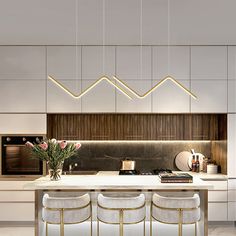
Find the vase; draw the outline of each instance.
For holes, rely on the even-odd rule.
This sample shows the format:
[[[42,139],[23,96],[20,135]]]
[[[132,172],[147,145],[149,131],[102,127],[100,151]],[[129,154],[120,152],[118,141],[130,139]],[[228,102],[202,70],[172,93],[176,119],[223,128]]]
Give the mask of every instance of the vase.
[[[48,173],[51,181],[57,181],[61,179],[62,171],[63,167],[63,163],[60,163],[54,166],[52,164],[51,166],[49,162],[48,165]]]

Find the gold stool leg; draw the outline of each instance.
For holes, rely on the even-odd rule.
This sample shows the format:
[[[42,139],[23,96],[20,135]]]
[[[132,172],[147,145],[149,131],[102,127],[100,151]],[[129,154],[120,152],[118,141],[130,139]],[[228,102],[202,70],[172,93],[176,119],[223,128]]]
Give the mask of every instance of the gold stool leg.
[[[153,206],[151,202],[150,213],[150,236],[152,236],[152,210]]]
[[[91,219],[90,225],[91,223],[90,228],[90,235],[92,236],[93,227],[92,214],[92,204],[90,201],[90,212],[91,218],[90,221]]]
[[[145,230],[146,232],[145,220],[144,218],[143,232],[143,235],[145,236],[146,235]]]
[[[60,216],[61,216],[60,219],[60,236],[64,236],[64,212],[62,208],[60,212],[61,213]]]
[[[120,209],[119,214],[119,219],[120,217],[119,221],[120,225],[119,223],[119,228],[120,236],[123,236],[123,209]]]
[[[182,236],[182,223],[179,223],[179,234],[177,235]]]
[[[48,236],[48,223],[46,221],[46,236]]]
[[[182,229],[183,215],[183,209],[179,208],[181,209],[178,209],[179,213],[179,222],[178,227],[179,231],[178,229],[179,232],[178,235],[181,236],[182,236]]]
[[[97,218],[97,236],[99,236],[99,220]]]
[[[197,221],[195,224],[195,236],[197,236]]]

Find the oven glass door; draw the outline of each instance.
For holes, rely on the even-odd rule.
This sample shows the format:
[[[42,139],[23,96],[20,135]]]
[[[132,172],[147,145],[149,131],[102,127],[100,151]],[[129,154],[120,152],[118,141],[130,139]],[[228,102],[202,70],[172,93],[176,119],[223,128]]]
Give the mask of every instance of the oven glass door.
[[[26,144],[3,144],[2,147],[2,174],[5,175],[42,175],[42,163],[39,159],[33,158],[31,153],[29,149],[24,145]]]

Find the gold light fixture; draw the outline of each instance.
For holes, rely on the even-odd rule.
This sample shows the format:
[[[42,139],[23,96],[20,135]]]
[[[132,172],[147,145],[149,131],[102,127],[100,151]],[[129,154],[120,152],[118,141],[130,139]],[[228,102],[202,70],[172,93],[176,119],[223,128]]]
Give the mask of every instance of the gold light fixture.
[[[106,81],[110,84],[112,85],[122,93],[130,99],[132,99],[132,97],[123,89],[118,85],[116,84],[110,79],[106,76],[103,76],[101,77],[93,83],[87,88],[79,94],[76,95],[76,94],[72,92],[61,83],[57,80],[53,78],[53,77],[49,75],[48,78],[49,79],[55,84],[72,97],[76,99],[78,99],[85,95],[86,94],[102,81]]]

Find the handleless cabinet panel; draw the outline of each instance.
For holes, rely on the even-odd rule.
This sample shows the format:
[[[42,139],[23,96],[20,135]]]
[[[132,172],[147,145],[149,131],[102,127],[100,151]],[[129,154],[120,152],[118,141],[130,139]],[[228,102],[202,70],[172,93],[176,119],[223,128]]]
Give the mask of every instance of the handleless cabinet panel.
[[[43,46],[0,46],[0,79],[27,79],[31,80],[36,79],[40,79],[45,80],[46,64],[46,48]]]
[[[228,79],[231,80],[236,80],[236,46],[229,46],[228,49]]]
[[[227,190],[225,191],[209,191],[208,194],[208,202],[227,202],[228,200],[227,194]]]
[[[236,163],[236,114],[228,114],[228,120],[227,125],[228,123],[227,134],[227,173],[229,178],[236,178],[236,167],[235,169]],[[229,180],[229,187],[231,187],[231,180]],[[236,187],[236,184],[235,185]]]
[[[105,1],[105,38],[106,44],[113,45],[135,45],[140,44],[140,1],[134,0],[119,0],[121,1],[114,0]]]
[[[115,87],[107,82],[107,81],[103,80],[98,84],[93,89],[89,91],[81,98],[82,104],[82,112],[115,112]],[[95,82],[95,80],[86,80],[82,81],[82,87],[83,91],[87,89],[91,84]]]
[[[46,110],[45,102],[46,92],[46,85],[45,80],[35,80],[0,80],[0,112],[28,112],[26,113],[35,112],[45,112]]]
[[[47,127],[46,129],[47,124],[46,119],[46,114],[0,114],[0,133],[3,134],[46,134],[47,132]],[[0,189],[5,182],[3,180],[0,184]],[[9,185],[14,183],[12,180],[7,186],[11,186]],[[19,186],[19,180],[16,185]]]
[[[22,203],[0,203],[0,210],[1,208],[0,215],[0,221],[34,221],[35,219],[35,204],[33,203],[26,203],[20,202]]]
[[[234,112],[235,114],[236,110],[236,79],[234,80],[228,80],[228,112]]]
[[[77,99],[71,96],[51,81],[49,80],[47,83],[47,113],[66,112],[74,113],[82,111],[81,110],[81,99]],[[81,93],[81,80],[57,80],[71,92],[77,95]]]
[[[228,220],[231,221],[236,221],[236,202],[228,202]]]
[[[153,47],[153,78],[154,80],[158,79],[160,80],[169,75],[178,80],[189,80],[190,78],[190,47],[186,46],[155,46],[157,47]]]
[[[69,80],[74,79],[81,79],[81,47],[79,46],[48,46],[47,49],[47,75],[51,75],[53,78],[58,79],[66,80],[69,79]]]
[[[226,113],[227,111],[227,80],[209,80],[205,81],[197,80],[193,80],[191,83],[191,91],[197,96],[196,100],[192,99],[191,102],[191,112],[196,113]]]
[[[191,49],[191,79],[196,80],[200,80],[198,79],[205,80],[205,79],[222,80],[227,79],[227,47],[225,46],[192,46]]]
[[[146,97],[141,99],[136,97],[131,94],[132,96],[132,100],[119,91],[117,91],[116,94],[116,111],[119,112],[126,112],[130,113],[135,112],[146,112],[150,113],[151,111],[151,94]],[[124,82],[130,87],[135,90],[138,94],[142,95],[151,88],[151,80],[146,80],[142,79],[144,80],[125,80]]]
[[[164,113],[186,113],[190,112],[190,96],[179,87],[171,81],[168,80],[154,91],[152,97],[153,95],[153,104],[152,102],[153,108],[153,112]],[[189,81],[184,81],[180,80],[177,82],[179,82],[185,87],[189,89],[190,83],[189,85]],[[158,81],[154,81],[156,82],[153,82],[153,87],[157,82],[158,84]]]
[[[236,179],[229,179],[228,182],[228,189],[231,190],[236,190]]]
[[[151,47],[147,46],[140,47],[136,46],[118,46],[116,50],[116,74],[121,80],[124,79],[133,79],[135,80],[140,79],[151,79]]]
[[[35,200],[35,198],[34,191],[0,191],[0,202],[31,202],[29,201],[34,202]]]
[[[114,75],[115,73],[115,47],[111,46],[83,46],[82,49],[82,78],[85,79],[98,79],[102,76],[105,75],[110,77]]]
[[[208,203],[208,220],[211,221],[227,221],[228,219],[228,215],[227,202],[223,203],[218,203],[219,202],[215,203]]]

